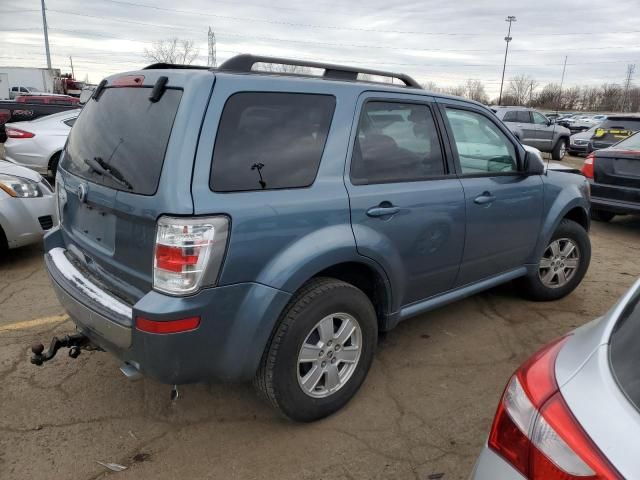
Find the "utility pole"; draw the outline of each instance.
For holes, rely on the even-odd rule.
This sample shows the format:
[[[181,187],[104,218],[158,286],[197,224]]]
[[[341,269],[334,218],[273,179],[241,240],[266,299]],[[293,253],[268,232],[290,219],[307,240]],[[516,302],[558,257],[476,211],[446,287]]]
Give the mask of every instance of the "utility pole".
[[[625,112],[627,100],[631,86],[636,65],[634,64],[629,64],[627,67],[627,71],[626,76],[624,93],[623,95],[621,108],[621,112]]]
[[[71,69],[72,74],[72,78],[76,79],[75,78],[75,75],[74,70],[72,56],[69,56]]]
[[[45,0],[41,0],[42,15],[45,45],[47,65],[47,69],[51,69],[51,59],[49,45],[48,34],[48,30],[46,16]]]
[[[209,26],[208,35],[208,66],[213,67],[217,67],[216,50],[216,40],[215,35],[213,29]]]
[[[509,23],[508,32],[506,37],[504,38],[506,42],[506,46],[503,66],[502,77],[501,81],[499,98],[498,105],[501,105],[503,88],[504,78],[505,73],[509,42],[513,39],[510,34],[512,23],[516,21],[516,16],[509,16],[504,20]]]

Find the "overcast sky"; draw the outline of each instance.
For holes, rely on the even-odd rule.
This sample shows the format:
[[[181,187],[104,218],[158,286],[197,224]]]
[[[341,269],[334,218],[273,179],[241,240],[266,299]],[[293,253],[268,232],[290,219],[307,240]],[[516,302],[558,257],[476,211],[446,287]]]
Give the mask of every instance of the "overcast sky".
[[[524,0],[507,2],[495,0],[419,1],[392,2],[380,0],[315,0],[311,1],[291,0],[180,0],[47,0],[47,16],[53,67],[70,72],[68,56],[72,54],[77,78],[83,80],[86,74],[93,83],[112,73],[140,68],[146,64],[143,53],[155,41],[172,37],[195,40],[201,52],[196,63],[207,64],[207,30],[210,25],[216,33],[218,63],[239,52],[294,57],[406,72],[422,82],[432,81],[441,86],[457,85],[469,78],[483,80],[490,96],[498,96],[507,28],[506,15],[515,15],[505,82],[517,74],[529,74],[540,82],[560,81],[564,56],[568,56],[565,85],[623,82],[627,63],[640,63],[640,11],[637,0],[619,0],[612,4],[598,0]],[[46,66],[40,0],[0,0],[0,66]]]

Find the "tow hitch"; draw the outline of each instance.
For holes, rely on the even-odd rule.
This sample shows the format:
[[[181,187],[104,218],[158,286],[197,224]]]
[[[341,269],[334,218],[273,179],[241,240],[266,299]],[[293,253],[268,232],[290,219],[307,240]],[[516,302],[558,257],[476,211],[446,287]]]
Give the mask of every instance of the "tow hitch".
[[[64,348],[69,348],[69,356],[76,359],[80,354],[82,350],[101,350],[100,348],[92,344],[88,337],[78,332],[77,334],[67,335],[62,338],[53,337],[48,350],[44,352],[44,344],[33,344],[31,348],[33,355],[30,360],[32,364],[40,366],[44,363],[54,358],[59,349]]]

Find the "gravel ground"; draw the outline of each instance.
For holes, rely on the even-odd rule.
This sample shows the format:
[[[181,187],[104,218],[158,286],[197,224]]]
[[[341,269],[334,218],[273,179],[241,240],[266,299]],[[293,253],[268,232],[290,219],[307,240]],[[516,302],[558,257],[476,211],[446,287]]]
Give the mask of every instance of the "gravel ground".
[[[574,294],[554,303],[532,303],[520,299],[509,284],[402,323],[382,339],[370,374],[357,397],[339,413],[318,423],[301,425],[285,421],[257,399],[248,385],[196,385],[181,387],[181,399],[171,403],[169,387],[150,380],[127,382],[118,370],[118,362],[105,353],[84,353],[74,361],[62,352],[53,362],[39,368],[28,363],[28,345],[73,330],[50,289],[43,265],[40,246],[19,249],[0,262],[0,412],[0,478],[8,480],[34,478],[46,472],[48,479],[92,479],[113,476],[120,479],[222,478],[227,479],[349,479],[416,478],[466,479],[487,435],[500,394],[511,372],[542,344],[604,313],[640,274],[640,217],[619,217],[609,224],[594,223],[592,231],[593,259],[587,276]],[[96,462],[120,463],[128,468],[118,473],[111,472]],[[567,159],[579,166],[581,159]]]

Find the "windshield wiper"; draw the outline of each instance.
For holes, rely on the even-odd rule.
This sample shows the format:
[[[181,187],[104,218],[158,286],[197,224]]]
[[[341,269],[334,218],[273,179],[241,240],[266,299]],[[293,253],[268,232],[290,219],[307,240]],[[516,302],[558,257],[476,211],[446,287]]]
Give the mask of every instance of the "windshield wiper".
[[[133,190],[133,186],[129,182],[124,179],[118,171],[106,165],[102,159],[98,157],[93,158],[95,159],[85,158],[84,161],[86,165],[88,165],[91,170],[100,175],[108,177],[113,180],[129,189],[129,190]]]

